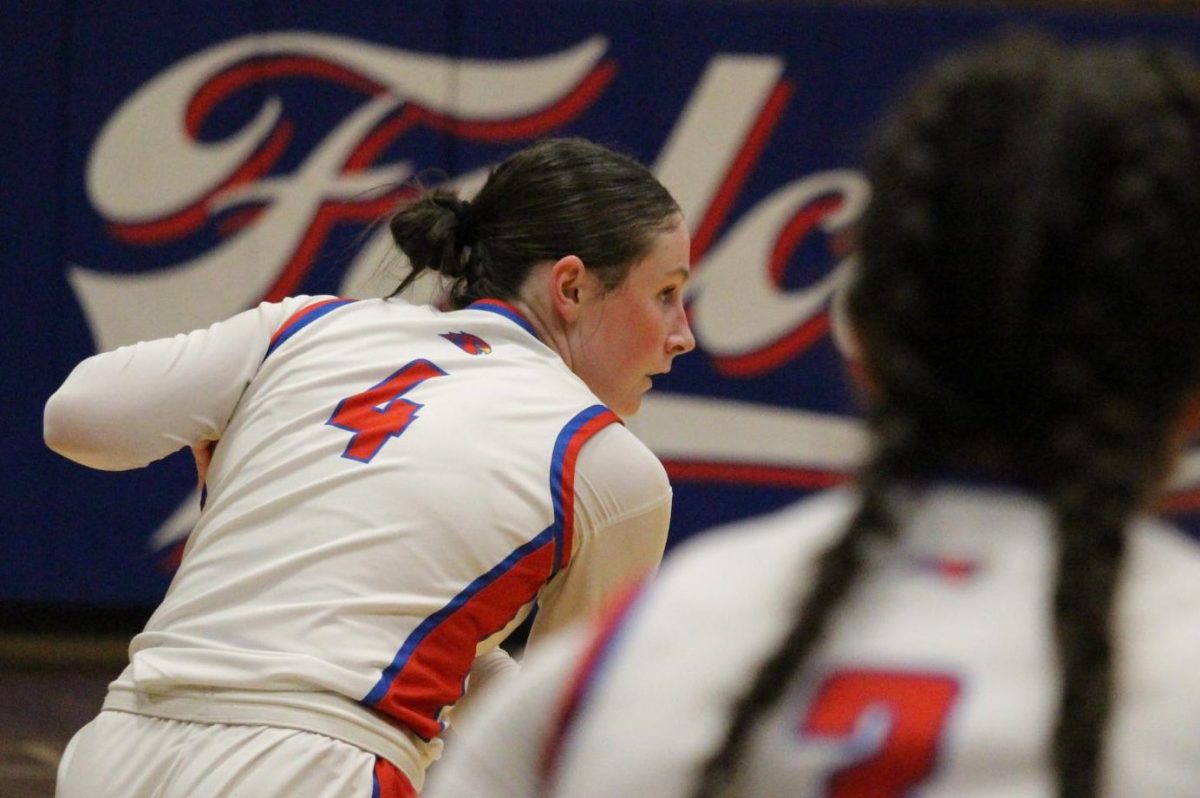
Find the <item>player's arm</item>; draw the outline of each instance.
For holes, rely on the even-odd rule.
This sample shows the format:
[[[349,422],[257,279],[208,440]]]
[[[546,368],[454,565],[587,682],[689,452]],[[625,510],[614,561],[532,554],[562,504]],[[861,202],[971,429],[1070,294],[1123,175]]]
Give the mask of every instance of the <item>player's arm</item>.
[[[219,438],[243,392],[262,362],[273,334],[290,315],[314,298],[294,297],[279,303],[265,303],[205,329],[127,346],[93,356],[80,363],[48,401],[44,413],[44,437],[49,448],[84,465],[105,470],[122,470],[140,467],[193,444]]]
[[[524,663],[515,679],[504,679],[497,690],[488,691],[452,744],[448,744],[442,761],[432,768],[422,796],[439,798],[488,796],[492,798],[526,798],[541,794],[547,752],[560,727],[572,677],[590,638],[590,629],[580,628],[557,638]]]
[[[453,712],[453,722],[455,728],[471,723],[479,705],[490,695],[499,689],[519,673],[520,666],[506,650],[498,647],[476,657],[470,669],[466,690],[462,698],[455,704]]]
[[[544,638],[583,618],[593,618],[625,587],[656,569],[663,555],[671,513],[671,488],[661,462],[625,428],[615,424],[599,432],[581,451],[576,469],[576,525],[571,562],[541,593],[537,615],[530,632],[529,647],[534,647]]]

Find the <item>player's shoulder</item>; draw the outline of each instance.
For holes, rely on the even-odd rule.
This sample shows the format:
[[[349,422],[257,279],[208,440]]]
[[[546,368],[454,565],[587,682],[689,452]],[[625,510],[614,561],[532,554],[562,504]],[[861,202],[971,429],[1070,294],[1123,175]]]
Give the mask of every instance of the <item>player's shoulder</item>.
[[[334,303],[347,303],[353,301],[348,299],[332,295],[314,294],[315,295],[300,294],[284,297],[278,300],[265,300],[259,304],[259,310],[268,310],[276,313],[289,314],[308,309],[314,309]]]
[[[670,550],[657,574],[644,585],[621,620],[620,647],[606,667],[609,680],[621,690],[640,690],[652,682],[659,697],[669,694],[678,705],[705,706],[709,697],[725,694],[772,644],[786,625],[798,593],[807,584],[818,554],[843,530],[855,507],[855,499],[840,488],[806,499],[778,511],[700,533]],[[678,681],[679,667],[687,667],[690,679]]]
[[[611,496],[621,497],[629,506],[650,504],[669,496],[671,491],[667,472],[658,457],[624,425],[614,421],[598,431],[585,443],[578,457],[576,479],[585,483],[588,489],[598,497]]]
[[[851,488],[835,488],[811,495],[773,511],[715,527],[689,539],[677,548],[677,557],[681,564],[688,563],[688,567],[698,567],[714,561],[754,561],[782,552],[793,552],[800,556],[825,547],[844,530],[857,506],[857,493]]]
[[[1177,526],[1157,518],[1142,518],[1135,525],[1129,538],[1124,568],[1125,591],[1131,612],[1160,614],[1174,612],[1190,614],[1191,618],[1200,617],[1200,542]]]
[[[816,559],[846,528],[857,505],[856,494],[851,488],[836,488],[819,493],[772,512],[705,531],[676,546],[670,553],[660,575],[662,593],[679,595],[685,601],[697,600],[719,604],[722,611],[734,612],[730,604],[745,604],[745,611],[754,611],[754,605],[791,596],[796,585],[803,584]]]
[[[270,324],[276,334],[298,331],[326,317],[334,311],[339,311],[344,316],[348,307],[370,305],[370,302],[332,295],[315,294],[311,295],[300,294],[284,297],[278,300],[263,300],[252,312]]]
[[[1196,620],[1200,615],[1200,542],[1178,528],[1157,520],[1142,520],[1133,527],[1122,568],[1115,617],[1118,690],[1113,727],[1114,755],[1124,764],[1115,773],[1150,771],[1155,779],[1178,773],[1182,763],[1195,763],[1200,752],[1200,736],[1195,719],[1200,716],[1200,635],[1196,634]],[[1160,744],[1164,734],[1170,736],[1169,748]]]
[[[1195,634],[1196,620],[1200,615],[1200,543],[1179,528],[1157,519],[1141,519],[1132,529],[1121,570],[1116,619],[1126,682],[1146,695],[1158,695],[1165,700],[1164,685],[1176,700],[1200,711],[1200,635]]]

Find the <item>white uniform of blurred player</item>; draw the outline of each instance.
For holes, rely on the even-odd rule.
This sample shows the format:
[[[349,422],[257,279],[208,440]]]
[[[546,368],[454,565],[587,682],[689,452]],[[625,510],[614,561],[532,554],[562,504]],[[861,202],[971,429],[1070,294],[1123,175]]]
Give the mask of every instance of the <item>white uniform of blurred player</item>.
[[[425,769],[439,754],[449,710],[469,687],[511,663],[498,646],[538,604],[529,645],[573,619],[589,615],[613,589],[656,565],[665,543],[672,495],[661,463],[620,423],[618,415],[634,411],[653,374],[692,346],[679,290],[687,276],[688,238],[672,199],[639,164],[584,141],[543,143],[510,159],[506,179],[614,170],[617,189],[632,181],[650,194],[657,213],[633,233],[632,260],[613,273],[597,272],[574,254],[553,260],[529,256],[511,303],[485,297],[449,313],[399,300],[298,297],[260,306],[202,331],[118,349],[82,362],[46,407],[46,440],[59,452],[99,469],[134,469],[197,441],[218,440],[207,474],[207,502],[166,598],[131,645],[131,664],[111,686],[102,714],[71,741],[60,768],[59,795],[408,795],[421,788]],[[445,195],[398,212],[392,231],[401,247],[455,231]],[[439,269],[450,277],[469,260],[460,245]],[[625,239],[629,222],[607,222],[602,206],[594,223]],[[417,218],[421,229],[410,237],[396,225]]]
[[[1054,551],[1045,505],[1014,491],[947,484],[922,493],[900,547],[859,585],[803,674],[754,729],[730,794],[749,796],[899,796],[918,791],[925,798],[1043,798],[1054,794],[1046,752],[1058,691],[1053,636],[1049,623]],[[577,798],[623,795],[688,796],[729,721],[730,704],[790,624],[798,586],[810,580],[816,557],[847,524],[857,496],[839,490],[770,516],[712,533],[675,549],[660,573],[599,630],[576,630],[529,657],[518,680],[490,698],[434,775],[427,798],[546,796]],[[1200,782],[1200,637],[1191,631],[1200,615],[1200,546],[1177,529],[1146,518],[1132,535],[1117,618],[1119,691],[1109,741],[1105,795],[1187,798]],[[1146,618],[1173,618],[1170,624],[1144,624]]]

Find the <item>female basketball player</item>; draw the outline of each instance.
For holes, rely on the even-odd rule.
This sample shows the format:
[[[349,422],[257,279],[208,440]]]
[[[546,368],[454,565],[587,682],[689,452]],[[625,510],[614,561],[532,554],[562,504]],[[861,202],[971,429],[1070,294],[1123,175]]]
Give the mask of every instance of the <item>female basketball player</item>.
[[[582,140],[551,140],[531,147],[502,162],[471,201],[437,190],[394,214],[389,230],[413,267],[406,283],[428,269],[447,277],[449,312],[396,299],[352,301],[301,296],[263,305],[204,330],[118,349],[83,361],[46,405],[45,436],[51,448],[86,465],[106,469],[138,468],[186,446],[218,441],[206,467],[207,501],[168,594],[131,646],[131,664],[111,686],[101,714],[73,738],[60,765],[59,796],[413,796],[441,745],[439,738],[468,681],[507,667],[500,643],[538,605],[529,645],[593,609],[615,586],[658,564],[668,527],[671,493],[662,464],[618,421],[636,410],[651,381],[694,345],[681,300],[689,269],[689,238],[677,204],[649,171],[631,159]]]

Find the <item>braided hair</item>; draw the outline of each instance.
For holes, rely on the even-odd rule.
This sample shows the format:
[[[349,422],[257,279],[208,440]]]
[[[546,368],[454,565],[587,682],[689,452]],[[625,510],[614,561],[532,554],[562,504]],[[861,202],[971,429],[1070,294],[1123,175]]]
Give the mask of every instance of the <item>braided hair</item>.
[[[941,62],[928,72],[885,124],[870,170],[874,196],[862,221],[858,270],[847,300],[873,386],[865,416],[874,447],[859,475],[860,504],[845,533],[820,559],[814,585],[799,599],[792,626],[734,708],[724,741],[703,767],[694,796],[710,798],[727,790],[749,731],[813,651],[837,608],[866,568],[866,545],[894,538],[904,527],[896,497],[904,484],[951,469],[985,470],[1043,495],[1053,515],[1059,559],[1051,606],[1062,688],[1051,754],[1060,798],[1096,796],[1113,685],[1112,613],[1131,514],[1148,505],[1174,459],[1178,420],[1200,385],[1200,75],[1181,55],[1133,46],[1068,47],[1023,34]]]
[[[401,292],[427,269],[451,278],[448,305],[460,309],[481,298],[510,299],[516,296],[532,265],[576,254],[609,290],[620,284],[631,265],[647,253],[657,233],[668,231],[678,222],[680,207],[649,170],[632,158],[581,138],[547,139],[514,154],[498,165],[475,197],[470,202],[445,189],[432,189],[396,211],[388,222],[394,243],[407,257],[412,269],[393,293]]]

